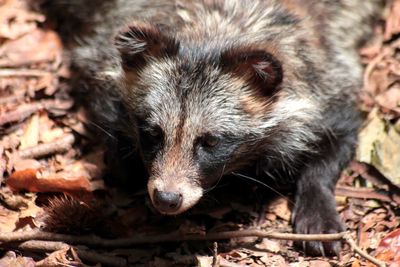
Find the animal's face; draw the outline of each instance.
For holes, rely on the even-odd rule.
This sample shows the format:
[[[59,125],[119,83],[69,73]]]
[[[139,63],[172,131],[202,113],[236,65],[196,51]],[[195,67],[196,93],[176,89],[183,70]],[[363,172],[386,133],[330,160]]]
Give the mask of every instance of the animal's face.
[[[263,115],[274,105],[273,97],[282,78],[282,71],[278,62],[268,53],[260,50],[234,49],[216,55],[202,56],[188,53],[178,43],[163,36],[154,27],[135,26],[116,37],[116,44],[121,54],[124,65],[124,91],[125,103],[132,119],[132,123],[136,124],[139,149],[150,174],[148,185],[148,191],[153,204],[162,214],[178,214],[188,209],[198,202],[204,191],[214,185],[223,174],[242,167],[252,161],[259,154],[254,150],[256,145],[265,135],[266,122]]]
[[[230,74],[222,74],[214,67],[189,65],[179,59],[164,59],[164,63],[159,61],[142,69],[136,90],[144,90],[143,94],[135,105],[139,131],[140,149],[151,174],[148,186],[149,193],[154,204],[161,212],[171,214],[179,213],[193,206],[202,195],[203,191],[213,185],[223,174],[239,164],[235,159],[237,153],[244,153],[248,151],[239,151],[248,147],[248,139],[258,137],[257,126],[246,112],[242,98],[246,93],[241,96],[240,87],[245,85],[243,81],[235,80]]]

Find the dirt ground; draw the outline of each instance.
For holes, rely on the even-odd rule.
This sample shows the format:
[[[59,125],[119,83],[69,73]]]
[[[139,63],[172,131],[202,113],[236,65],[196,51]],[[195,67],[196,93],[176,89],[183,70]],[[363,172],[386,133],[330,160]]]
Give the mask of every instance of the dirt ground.
[[[88,119],[83,108],[76,104],[71,96],[70,80],[71,75],[59,36],[48,24],[45,17],[22,0],[0,0],[0,252],[0,267],[5,266],[224,266],[228,267],[255,266],[327,267],[332,266],[375,266],[369,259],[356,253],[350,242],[343,239],[344,248],[339,257],[309,257],[293,245],[293,237],[287,236],[288,241],[265,237],[272,233],[292,233],[290,221],[292,201],[283,188],[271,188],[247,179],[231,177],[224,181],[197,206],[186,214],[174,217],[163,217],[152,211],[144,188],[123,190],[106,185],[102,178],[105,168],[103,162],[104,148],[96,144],[92,122]],[[376,27],[374,37],[359,51],[365,68],[364,86],[359,103],[365,117],[356,158],[343,173],[336,189],[337,208],[351,238],[361,250],[390,267],[400,267],[400,37],[400,0],[394,0],[388,3],[383,20]],[[255,234],[246,232],[250,229],[262,230]],[[234,236],[240,230],[244,230],[241,236]]]

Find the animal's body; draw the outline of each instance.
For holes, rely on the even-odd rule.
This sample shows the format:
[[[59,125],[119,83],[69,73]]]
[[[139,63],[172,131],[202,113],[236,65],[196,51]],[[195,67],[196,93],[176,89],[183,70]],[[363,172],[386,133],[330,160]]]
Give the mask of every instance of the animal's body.
[[[104,1],[69,1],[64,4],[51,4],[50,11],[63,21],[62,30],[65,36],[75,36],[78,41],[70,50],[74,68],[90,91],[88,101],[97,123],[109,131],[130,137],[136,154],[140,155],[149,174],[148,191],[154,207],[163,214],[180,214],[195,205],[206,190],[215,184],[221,176],[247,168],[258,168],[263,176],[286,177],[293,180],[296,186],[293,216],[294,229],[298,233],[332,233],[344,230],[335,208],[333,190],[340,173],[352,157],[359,125],[359,115],[356,109],[357,94],[361,86],[361,69],[356,48],[371,29],[371,22],[379,9],[379,0],[349,0],[316,1],[300,0],[201,0],[197,1],[135,0],[108,0]],[[325,243],[307,242],[306,250],[314,254],[339,252],[340,242]]]

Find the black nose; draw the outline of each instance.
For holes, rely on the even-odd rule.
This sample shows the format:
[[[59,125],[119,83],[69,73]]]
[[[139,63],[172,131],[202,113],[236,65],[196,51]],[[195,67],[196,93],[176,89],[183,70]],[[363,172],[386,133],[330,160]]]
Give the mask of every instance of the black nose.
[[[173,212],[179,209],[182,203],[182,195],[176,192],[170,192],[160,191],[156,190],[154,190],[154,201],[155,206],[159,211],[164,212]]]

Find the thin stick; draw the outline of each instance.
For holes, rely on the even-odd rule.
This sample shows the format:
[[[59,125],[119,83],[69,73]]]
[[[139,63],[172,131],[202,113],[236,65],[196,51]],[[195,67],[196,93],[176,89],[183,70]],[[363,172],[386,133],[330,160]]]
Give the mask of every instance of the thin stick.
[[[356,243],[349,233],[348,233],[344,235],[344,239],[350,246],[353,252],[357,253],[358,254],[362,257],[379,267],[386,267],[386,264],[378,260],[367,253],[360,248]]]
[[[7,168],[7,163],[4,157],[3,158],[4,148],[3,146],[0,146],[0,183],[2,183],[4,178],[4,174]]]
[[[51,74],[50,72],[41,70],[25,69],[6,69],[2,68],[4,69],[0,69],[0,77],[7,77],[18,76],[16,77],[23,76],[32,76],[36,77],[45,76]]]
[[[213,244],[213,256],[212,267],[219,267],[218,251],[218,244],[219,243],[215,242]]]
[[[77,253],[80,259],[90,262],[96,263],[100,263],[103,265],[115,267],[125,267],[129,265],[126,260],[122,258],[103,253],[97,253],[92,251],[86,250],[80,248],[72,247]],[[18,244],[10,244],[10,247],[14,247],[23,250],[27,251],[44,252],[52,252],[56,251],[70,248],[71,246],[65,243],[61,242],[30,240],[32,241],[26,241],[22,243]]]
[[[17,122],[21,122],[36,112],[43,109],[47,110],[51,112],[55,109],[63,110],[67,110],[73,106],[73,102],[69,100],[59,100],[43,100],[39,102],[24,104],[20,106],[14,110],[0,114],[0,126],[8,124]]]
[[[1,97],[0,100],[0,105],[4,105],[5,104],[15,102],[24,99],[26,93],[14,92],[14,94],[9,96]]]
[[[43,107],[43,106],[40,102],[38,103],[32,103],[23,105],[19,107],[15,110],[2,114],[0,114],[0,126],[11,123],[15,122],[19,122],[24,120]]]
[[[66,134],[66,135],[57,139],[52,142],[37,145],[37,146],[24,149],[17,152],[18,156],[22,158],[39,158],[45,156],[63,152],[68,151],[71,147],[75,141],[75,138],[73,134]]]
[[[220,240],[235,238],[252,236],[282,240],[307,241],[330,241],[343,239],[346,232],[331,234],[301,234],[283,233],[249,229],[247,230],[231,231],[211,233],[202,235],[196,234],[182,234],[178,232],[173,232],[169,234],[164,234],[155,236],[143,235],[138,235],[130,238],[110,239],[106,239],[95,236],[76,236],[37,231],[29,231],[6,233],[0,233],[0,242],[20,242],[30,240],[38,240],[61,241],[73,244],[80,244],[101,247],[105,247],[109,248],[114,247],[127,247],[140,244],[148,244],[170,242],[195,241]]]
[[[21,242],[29,240],[63,241],[67,243],[88,245],[93,247],[114,248],[127,247],[140,244],[150,244],[168,242],[197,241],[217,240],[252,236],[282,240],[305,241],[324,241],[345,240],[351,247],[353,251],[362,257],[381,267],[386,267],[385,263],[383,263],[367,254],[358,247],[348,232],[343,232],[332,234],[301,234],[283,233],[267,231],[247,229],[248,230],[231,231],[203,234],[205,235],[195,234],[184,235],[178,232],[155,236],[142,235],[129,238],[113,239],[106,239],[95,236],[75,236],[38,231],[27,231],[7,233],[0,233],[0,242]]]

